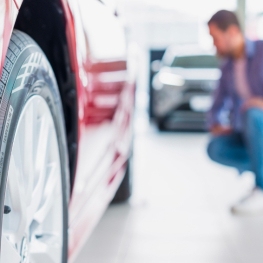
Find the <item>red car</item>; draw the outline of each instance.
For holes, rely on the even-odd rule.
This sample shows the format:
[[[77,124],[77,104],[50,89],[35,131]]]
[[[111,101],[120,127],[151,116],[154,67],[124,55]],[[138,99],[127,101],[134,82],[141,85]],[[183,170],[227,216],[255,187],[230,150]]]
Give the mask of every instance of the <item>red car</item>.
[[[125,33],[118,18],[104,4],[97,0],[0,0],[0,55],[1,59],[0,102],[0,208],[2,212],[1,221],[1,263],[60,263],[73,262],[78,252],[111,201],[124,201],[130,197],[130,181],[129,162],[132,151],[132,119],[134,103],[135,78],[130,69],[128,46],[126,42]]]

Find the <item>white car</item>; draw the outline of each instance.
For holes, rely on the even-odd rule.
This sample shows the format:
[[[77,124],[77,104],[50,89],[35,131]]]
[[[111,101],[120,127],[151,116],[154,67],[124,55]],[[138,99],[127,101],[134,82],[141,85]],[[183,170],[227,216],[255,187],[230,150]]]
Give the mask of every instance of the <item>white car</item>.
[[[154,61],[152,67],[159,65],[159,72],[154,76],[152,85],[153,89],[153,108],[154,118],[157,122],[160,129],[191,130],[206,130],[206,112],[210,109],[212,101],[211,95],[216,86],[218,80],[221,74],[219,67],[219,63],[213,51],[207,51],[195,46],[177,47],[179,46],[170,46],[166,51],[161,62]]]

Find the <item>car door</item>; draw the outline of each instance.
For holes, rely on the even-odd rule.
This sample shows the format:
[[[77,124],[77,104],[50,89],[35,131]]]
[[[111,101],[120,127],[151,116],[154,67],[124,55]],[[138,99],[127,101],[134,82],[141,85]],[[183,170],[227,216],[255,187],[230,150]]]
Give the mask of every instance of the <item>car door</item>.
[[[129,149],[130,133],[130,114],[133,104],[132,85],[128,85],[127,60],[127,48],[124,30],[117,17],[98,1],[73,0],[69,2],[74,18],[76,35],[78,63],[78,72],[81,82],[81,87],[78,91],[79,103],[79,113],[81,122],[79,130],[79,143],[77,169],[70,207],[70,229],[72,233],[70,240],[70,253],[81,241],[83,236],[87,236],[109,202],[116,189],[117,184],[115,178],[127,159]]]

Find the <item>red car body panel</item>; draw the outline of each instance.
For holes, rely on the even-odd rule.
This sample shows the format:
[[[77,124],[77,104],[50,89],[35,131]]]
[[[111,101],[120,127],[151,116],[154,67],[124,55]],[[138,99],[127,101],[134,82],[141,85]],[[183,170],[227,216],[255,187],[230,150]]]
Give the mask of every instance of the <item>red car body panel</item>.
[[[92,28],[83,9],[87,7],[97,12],[101,10],[102,15],[107,13],[106,7],[95,0],[92,7],[84,0],[61,0],[66,23],[66,35],[69,48],[71,68],[75,72],[76,78],[78,117],[78,156],[73,190],[69,206],[69,262],[73,262],[74,259],[113,197],[123,177],[130,151],[132,135],[131,123],[134,104],[134,97],[135,81],[127,68],[127,53],[123,53],[123,56],[111,57],[109,53],[104,60],[103,55],[98,58],[92,54]],[[2,40],[0,44],[1,70],[16,18],[23,0],[0,0],[0,19],[4,26],[0,30]],[[121,36],[121,27],[117,25],[117,19],[112,13],[106,15],[116,28],[117,36]],[[102,44],[102,50],[107,51]],[[94,38],[98,36],[93,32]],[[100,32],[102,39],[104,33]],[[120,38],[120,43],[124,40]]]
[[[16,3],[12,0],[6,0],[4,1],[0,1],[0,32],[1,36],[0,43],[0,59],[1,57],[0,65],[1,69],[2,69],[4,62],[6,53],[9,43],[10,38],[12,33],[13,26],[18,12]]]

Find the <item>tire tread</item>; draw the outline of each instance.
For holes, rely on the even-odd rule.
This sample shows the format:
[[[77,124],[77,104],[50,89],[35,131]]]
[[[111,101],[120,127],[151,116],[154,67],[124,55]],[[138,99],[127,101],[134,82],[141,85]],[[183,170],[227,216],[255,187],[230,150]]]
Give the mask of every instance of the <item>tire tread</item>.
[[[24,33],[20,32],[21,31],[14,30],[11,38],[10,41],[3,69],[1,80],[5,79],[4,80],[3,83],[6,84],[6,74],[8,77],[11,72],[16,61],[24,49],[28,47],[28,45],[32,44],[36,44],[35,43],[32,39],[27,37]]]

